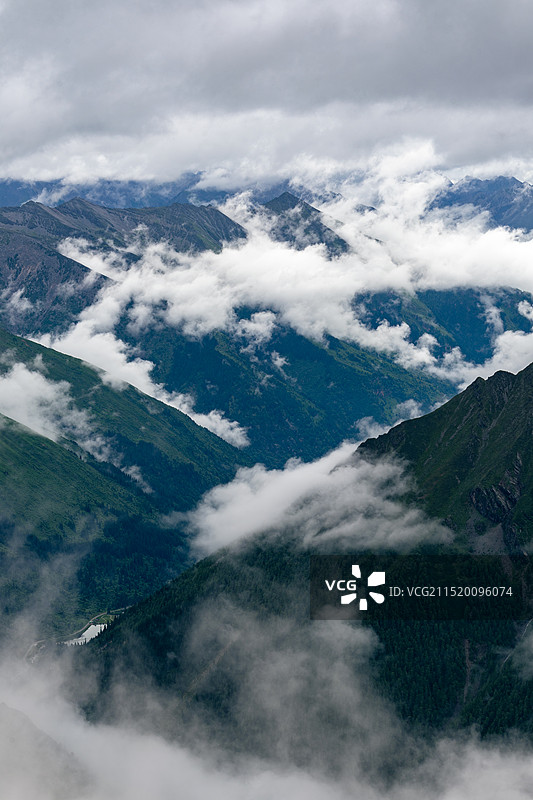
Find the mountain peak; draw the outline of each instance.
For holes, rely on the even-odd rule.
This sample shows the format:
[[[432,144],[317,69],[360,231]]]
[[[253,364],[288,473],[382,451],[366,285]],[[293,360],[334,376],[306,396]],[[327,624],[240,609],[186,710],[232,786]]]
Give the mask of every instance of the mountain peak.
[[[58,210],[73,209],[88,209],[103,208],[105,207],[92,203],[81,196],[77,196],[62,203],[57,206]]]
[[[531,539],[533,532],[531,502],[533,483],[533,467],[530,442],[533,430],[533,363],[517,374],[501,370],[486,380],[478,378],[465,390],[428,415],[401,423],[382,436],[365,441],[359,448],[360,455],[396,455],[410,463],[418,485],[418,496],[432,515],[451,521],[452,527],[463,532],[476,553],[485,545],[478,533],[500,524],[500,546],[519,552]]]
[[[298,206],[304,204],[302,200],[288,191],[286,191],[277,197],[265,203],[264,207],[277,213],[293,209]]]

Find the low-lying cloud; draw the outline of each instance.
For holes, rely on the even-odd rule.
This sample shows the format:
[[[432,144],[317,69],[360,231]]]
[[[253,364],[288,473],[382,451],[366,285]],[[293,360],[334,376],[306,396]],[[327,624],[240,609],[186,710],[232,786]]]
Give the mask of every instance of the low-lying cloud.
[[[288,619],[254,614],[221,602],[216,609],[208,604],[196,609],[191,638],[186,645],[191,673],[208,685],[213,672],[239,690],[231,705],[231,722],[239,725],[239,742],[249,746],[232,752],[230,740],[220,743],[217,722],[206,713],[181,728],[179,742],[147,730],[144,719],[89,724],[62,695],[62,670],[36,669],[4,652],[0,672],[0,787],[5,798],[54,800],[78,797],[82,800],[161,800],[175,796],[187,800],[202,800],[215,794],[223,800],[273,800],[281,795],[303,800],[351,800],[458,800],[506,797],[516,800],[529,798],[533,772],[530,745],[517,739],[480,743],[473,732],[423,739],[407,729],[390,704],[375,692],[370,661],[382,646],[373,630],[347,622],[320,622],[305,626]],[[168,708],[148,683],[125,683],[115,674],[116,691],[136,706],[132,693],[163,722],[176,698],[167,696]],[[224,657],[211,659],[224,648]]]
[[[247,227],[248,240],[224,246],[221,253],[182,254],[161,241],[143,246],[133,239],[129,247],[139,256],[137,263],[126,265],[122,252],[101,251],[82,240],[66,239],[61,245],[61,252],[111,279],[66,335],[42,337],[42,342],[103,367],[111,379],[126,380],[156,398],[175,406],[236,446],[247,445],[246,431],[216,410],[201,416],[195,412],[193,396],[168,392],[149,377],[153,366],[117,337],[117,325],[125,321],[133,338],[154,326],[164,325],[196,340],[219,329],[242,341],[242,350],[252,355],[255,347],[267,348],[276,327],[287,327],[316,342],[330,336],[390,355],[404,368],[420,369],[463,387],[478,376],[486,377],[499,369],[518,371],[533,360],[533,333],[504,331],[497,305],[498,289],[505,285],[533,293],[533,238],[520,231],[487,227],[483,214],[452,219],[445,211],[425,213],[428,201],[443,184],[443,178],[426,167],[431,155],[414,146],[394,149],[378,158],[362,180],[322,186],[338,193],[325,207],[338,231],[350,245],[350,252],[330,260],[323,244],[309,246],[301,251],[271,238],[271,219],[250,206],[247,194],[228,200],[223,210]],[[364,321],[364,309],[354,304],[354,298],[365,293],[388,291],[413,295],[420,290],[466,288],[478,288],[492,354],[482,365],[469,362],[457,347],[440,356],[437,336],[426,332],[413,341],[409,324],[380,321],[373,328]],[[529,321],[533,318],[528,303],[521,301],[517,310]],[[361,212],[361,201],[378,203],[377,212]],[[255,309],[250,319],[240,319],[239,310],[244,307]]]
[[[70,384],[66,381],[51,381],[43,373],[42,361],[38,359],[34,365],[34,369],[29,368],[23,363],[14,363],[4,374],[0,375],[0,413],[16,421],[37,433],[56,442],[63,437],[71,437],[82,447],[96,457],[106,461],[109,455],[108,448],[103,438],[95,434],[94,427],[86,410],[78,409],[73,403],[70,393]]]
[[[82,320],[74,326],[64,336],[58,337],[48,334],[41,336],[39,342],[61,352],[75,356],[103,370],[101,377],[104,383],[108,383],[119,389],[125,383],[129,383],[144,393],[188,415],[199,425],[209,430],[236,447],[246,447],[249,443],[246,431],[238,422],[226,419],[223,412],[215,409],[207,413],[199,413],[194,410],[194,398],[186,393],[168,391],[161,385],[154,382],[150,376],[154,363],[135,355],[135,351],[109,331],[103,332],[99,329],[98,321],[90,318],[90,313],[84,311]]]
[[[66,440],[74,441],[80,448],[98,461],[109,462],[126,474],[146,491],[152,491],[143,479],[139,467],[133,465],[125,466],[122,454],[118,453],[110,440],[98,431],[98,426],[87,410],[78,408],[71,397],[71,385],[66,381],[53,381],[46,377],[44,364],[41,357],[37,356],[29,368],[25,363],[19,362],[10,363],[9,369],[0,376],[0,414],[10,418],[34,432],[55,442]],[[5,361],[12,362],[9,352],[3,356]]]
[[[413,485],[402,464],[387,460],[369,463],[353,455],[357,445],[345,442],[341,447],[315,462],[302,463],[297,460],[289,461],[283,470],[268,470],[261,465],[240,469],[233,481],[210,490],[195,510],[188,514],[194,550],[202,555],[263,532],[276,536],[279,531],[289,531],[303,547],[325,547],[361,549],[408,548],[421,541],[444,542],[451,540],[451,531],[428,519],[417,508],[406,508],[401,499]]]

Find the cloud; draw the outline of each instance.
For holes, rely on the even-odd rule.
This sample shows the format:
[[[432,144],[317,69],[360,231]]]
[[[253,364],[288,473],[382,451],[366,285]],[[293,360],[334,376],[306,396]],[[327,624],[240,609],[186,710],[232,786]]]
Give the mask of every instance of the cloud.
[[[270,800],[278,792],[303,800],[318,800],[331,790],[333,797],[344,798],[348,797],[341,787],[335,788],[323,777],[309,775],[295,767],[280,768],[272,764],[245,765],[235,774],[235,769],[216,766],[215,757],[199,757],[190,749],[165,741],[157,735],[143,735],[125,727],[88,725],[62,699],[53,683],[24,673],[19,667],[13,669],[27,693],[26,699],[7,676],[2,675],[1,694],[9,707],[0,716],[0,739],[7,744],[0,755],[3,789],[9,797],[29,798],[35,796],[48,800],[74,795],[75,783],[83,800],[144,800],[148,795],[159,800],[175,794],[186,800],[200,800],[213,794],[225,800],[254,797]],[[33,757],[22,763],[20,756],[23,752]]]
[[[306,625],[264,613],[260,616],[236,607],[222,597],[216,609],[207,602],[193,610],[194,620],[184,647],[190,672],[208,688],[214,670],[224,686],[236,687],[220,729],[207,712],[182,723],[180,741],[167,739],[151,730],[146,718],[88,723],[62,695],[68,675],[57,662],[54,669],[39,669],[16,659],[4,649],[0,672],[0,709],[0,778],[5,797],[54,799],[78,795],[85,800],[162,800],[170,796],[198,800],[214,795],[224,800],[269,800],[286,795],[301,800],[348,800],[355,797],[365,800],[456,800],[506,796],[514,800],[529,799],[533,771],[530,746],[517,738],[480,743],[472,733],[418,738],[402,724],[389,704],[375,693],[370,661],[382,645],[371,629],[341,622],[323,622]],[[167,723],[177,698],[152,691],[146,682],[126,683],[115,673],[115,690],[134,706],[136,702]],[[236,724],[248,747],[233,752],[227,732]],[[215,658],[224,649],[224,658]]]
[[[533,361],[533,333],[525,333],[521,331],[506,331],[495,339],[493,355],[481,365],[475,365],[466,361],[457,347],[442,359],[442,363],[434,366],[431,370],[436,376],[449,379],[455,382],[460,390],[464,389],[478,377],[487,378],[493,375],[497,371],[501,370],[515,373],[527,367]]]
[[[24,295],[24,288],[22,288],[12,292],[8,288],[1,293],[2,300],[7,300],[6,305],[7,310],[12,314],[24,314],[33,308],[33,304]]]
[[[29,369],[24,363],[14,363],[9,370],[0,376],[0,412],[36,432],[54,441],[58,441],[63,436],[71,436],[85,444],[85,449],[94,449],[97,454],[104,443],[91,442],[92,426],[86,411],[77,409],[73,404],[70,394],[70,385],[65,381],[50,381],[37,369]]]
[[[335,0],[326,7],[311,0],[296,0],[289,5],[278,0],[179,2],[92,3],[90,7],[54,0],[43,10],[36,0],[9,1],[3,5],[0,39],[3,123],[0,139],[0,167],[4,175],[89,180],[102,177],[167,179],[192,169],[229,170],[248,180],[286,172],[303,153],[341,164],[408,136],[433,139],[449,167],[506,159],[531,170],[530,48],[527,33],[533,21],[533,11],[521,0],[480,4],[473,0],[425,4],[417,0]]]
[[[392,417],[392,424],[387,425],[378,422],[372,417],[365,417],[358,420],[355,424],[357,435],[362,441],[371,438],[375,438],[389,431],[394,426],[405,420],[416,419],[429,411],[425,412],[421,405],[412,399],[409,399],[397,405]],[[437,403],[430,410],[434,410],[443,403]]]
[[[226,419],[222,412],[215,409],[206,414],[194,412],[194,400],[189,394],[166,391],[162,385],[154,383],[149,376],[154,363],[135,356],[134,351],[111,332],[98,332],[98,320],[89,320],[89,314],[85,314],[83,319],[71,328],[64,336],[58,337],[48,334],[42,336],[39,340],[44,345],[65,353],[78,357],[102,370],[101,379],[119,389],[124,383],[128,383],[150,396],[188,415],[199,425],[206,428],[237,448],[246,447],[249,443],[246,431],[235,421]]]
[[[241,319],[236,326],[236,332],[237,336],[242,336],[248,343],[247,348],[252,350],[256,347],[266,343],[271,339],[276,323],[276,315],[271,311],[254,312],[249,319]],[[277,365],[281,368],[284,364],[278,361]]]
[[[143,491],[151,492],[150,488],[144,481],[139,467],[135,465],[124,466],[122,454],[118,453],[109,440],[98,431],[97,424],[86,410],[77,408],[70,394],[70,384],[66,381],[51,381],[46,376],[41,356],[36,356],[30,369],[25,363],[11,363],[9,369],[0,376],[0,413],[56,443],[66,439],[76,442],[79,447],[98,461],[105,461],[111,463],[140,485]],[[3,355],[3,363],[10,363],[14,358],[8,353]]]
[[[60,246],[61,252],[111,279],[100,292],[95,303],[81,314],[79,322],[60,338],[44,337],[42,341],[102,367],[112,377],[123,380],[193,416],[194,398],[168,394],[150,380],[151,363],[138,357],[114,332],[120,320],[127,322],[129,332],[139,338],[149,326],[168,325],[187,337],[198,338],[219,329],[243,339],[243,350],[252,356],[256,347],[266,347],[277,326],[287,326],[309,339],[321,341],[328,335],[388,354],[406,369],[421,369],[463,387],[479,375],[486,377],[498,369],[520,370],[533,360],[533,339],[531,333],[504,331],[497,303],[501,284],[533,292],[530,264],[533,257],[533,237],[512,229],[488,228],[483,214],[454,219],[445,211],[426,214],[427,204],[444,181],[432,168],[433,152],[417,142],[394,148],[374,159],[367,173],[357,180],[318,180],[314,187],[336,192],[333,200],[323,206],[340,234],[350,243],[351,251],[331,260],[322,244],[296,250],[288,244],[271,240],[271,219],[251,204],[247,193],[230,199],[222,209],[247,227],[248,240],[226,245],[220,253],[178,254],[165,242],[143,244],[134,236],[130,246],[139,259],[127,266],[122,250],[110,253],[82,240],[66,239]],[[384,320],[372,328],[364,322],[364,309],[354,304],[354,298],[363,293],[386,291],[411,294],[428,289],[443,290],[476,287],[484,310],[487,337],[494,351],[483,365],[469,363],[457,348],[439,357],[436,336],[425,333],[415,341],[406,322],[393,325]],[[200,422],[239,447],[246,443],[246,433],[215,410]],[[360,203],[376,203],[374,213],[361,213]],[[523,300],[516,309],[528,320],[531,315]],[[255,309],[250,318],[238,319],[241,308]]]
[[[233,481],[210,490],[188,517],[195,553],[205,554],[263,532],[291,531],[303,547],[363,548],[405,548],[424,540],[445,542],[451,537],[450,532],[428,519],[418,510],[405,508],[400,500],[410,488],[410,480],[401,465],[391,461],[381,461],[373,465],[354,456],[356,444],[346,443],[319,460],[307,464],[293,459],[281,470],[268,470],[261,465],[239,469]]]
[[[434,360],[430,351],[433,341],[423,336],[416,344],[408,341],[409,329],[406,323],[393,327],[384,321],[373,330],[362,324],[351,306],[354,294],[370,289],[380,289],[391,283],[389,275],[369,270],[367,254],[356,253],[330,261],[323,245],[311,246],[302,251],[295,250],[287,244],[273,241],[269,236],[270,220],[256,214],[249,222],[249,240],[243,245],[227,245],[220,254],[208,252],[197,255],[178,254],[164,243],[150,244],[142,250],[140,260],[126,270],[112,267],[110,259],[95,253],[81,242],[69,240],[61,245],[61,252],[90,267],[104,272],[114,280],[100,292],[96,303],[82,313],[78,325],[52,345],[58,349],[72,347],[81,340],[103,336],[107,337],[107,350],[111,346],[110,331],[117,325],[122,313],[127,313],[131,330],[137,334],[145,327],[162,322],[181,331],[185,336],[199,337],[218,329],[249,338],[252,343],[267,342],[277,322],[287,325],[308,338],[320,340],[327,334],[392,354],[401,354],[403,363],[408,366],[431,364]],[[138,359],[124,363],[125,345],[115,343],[114,367],[104,366],[101,359],[87,358],[79,348],[66,350],[117,374],[118,360],[122,362],[123,370],[145,369],[141,389],[148,393],[147,369]],[[236,310],[243,306],[264,308],[249,319],[237,321]],[[377,253],[378,270],[382,254]],[[43,343],[51,342],[50,337],[43,337]]]

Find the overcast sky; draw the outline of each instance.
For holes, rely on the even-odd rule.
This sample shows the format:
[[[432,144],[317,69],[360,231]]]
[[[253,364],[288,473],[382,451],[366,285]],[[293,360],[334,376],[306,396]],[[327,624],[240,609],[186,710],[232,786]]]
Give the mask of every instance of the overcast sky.
[[[406,137],[433,141],[436,166],[454,172],[509,172],[523,178],[533,175],[532,109],[533,53],[529,36],[533,27],[533,3],[522,0],[228,0],[24,0],[0,0],[0,110],[0,176],[88,179],[100,176],[172,179],[187,169],[218,170],[219,179],[238,180],[295,174],[311,165],[317,169],[360,166],[369,155]]]

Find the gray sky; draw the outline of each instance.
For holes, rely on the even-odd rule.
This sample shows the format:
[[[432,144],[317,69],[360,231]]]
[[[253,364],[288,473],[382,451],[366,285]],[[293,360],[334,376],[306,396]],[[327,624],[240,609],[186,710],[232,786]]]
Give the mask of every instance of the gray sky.
[[[532,126],[533,60],[530,35],[533,25],[533,3],[522,0],[214,0],[48,0],[0,0],[0,176],[85,179],[99,176],[170,179],[189,169],[217,170],[218,181],[298,173],[302,170],[361,166],[370,155],[407,138],[433,141],[436,166],[461,173],[510,172],[526,178],[533,174]]]

